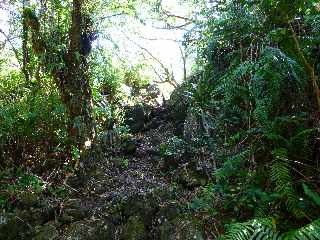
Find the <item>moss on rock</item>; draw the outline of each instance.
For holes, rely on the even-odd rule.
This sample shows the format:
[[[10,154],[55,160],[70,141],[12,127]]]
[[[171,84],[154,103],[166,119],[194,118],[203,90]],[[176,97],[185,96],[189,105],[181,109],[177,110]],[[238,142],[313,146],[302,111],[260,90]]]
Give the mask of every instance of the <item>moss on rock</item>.
[[[139,216],[130,216],[126,224],[124,225],[121,239],[126,240],[137,240],[144,239],[145,233],[145,226],[143,221],[141,217]]]

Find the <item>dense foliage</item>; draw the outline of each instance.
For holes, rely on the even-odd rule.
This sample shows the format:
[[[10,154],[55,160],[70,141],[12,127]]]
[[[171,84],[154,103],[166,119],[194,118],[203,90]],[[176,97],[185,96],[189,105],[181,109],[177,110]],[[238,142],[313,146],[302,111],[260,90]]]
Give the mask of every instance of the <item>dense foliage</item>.
[[[319,126],[319,101],[318,76],[320,72],[319,51],[319,5],[314,1],[265,1],[217,1],[210,9],[206,9],[206,19],[199,24],[199,29],[202,33],[201,44],[198,49],[198,66],[200,73],[197,85],[192,92],[192,100],[191,107],[198,110],[202,125],[207,128],[207,142],[211,147],[217,168],[214,173],[215,181],[212,191],[220,195],[215,201],[217,210],[228,226],[225,235],[225,239],[265,239],[280,236],[277,232],[288,232],[283,237],[287,239],[319,238],[319,194],[317,193],[319,185],[319,148],[318,144]],[[231,223],[235,221],[244,223]]]

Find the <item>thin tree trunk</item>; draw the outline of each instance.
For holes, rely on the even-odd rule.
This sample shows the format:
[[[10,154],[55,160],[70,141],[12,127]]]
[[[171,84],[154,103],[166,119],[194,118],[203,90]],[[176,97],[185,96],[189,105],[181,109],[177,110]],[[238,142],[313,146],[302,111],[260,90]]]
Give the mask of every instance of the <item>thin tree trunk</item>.
[[[309,76],[312,87],[316,99],[317,109],[319,114],[320,112],[320,92],[317,80],[318,80],[316,75],[315,72],[314,66],[308,62],[308,61],[304,55],[303,51],[301,49],[300,44],[298,40],[297,36],[293,28],[291,23],[289,21],[289,26],[290,30],[292,33],[292,37],[294,41],[296,51],[306,71]]]
[[[179,48],[180,50],[181,56],[183,63],[183,81],[185,82],[187,79],[187,75],[186,62],[187,54],[185,54],[181,46],[179,44]]]
[[[27,85],[30,81],[29,73],[28,69],[29,59],[29,55],[27,43],[28,43],[28,27],[26,23],[26,19],[27,18],[23,17],[22,22],[23,27],[22,38],[22,48],[23,56],[22,67],[22,71],[25,77],[25,78]],[[25,8],[29,6],[29,2],[28,0],[24,0],[23,3],[23,11],[25,11]]]
[[[69,135],[75,144],[81,149],[85,149],[85,142],[89,143],[93,141],[95,133],[94,122],[92,115],[93,106],[91,89],[89,84],[88,69],[88,65],[86,61],[86,56],[80,55],[81,45],[81,37],[83,22],[82,5],[83,5],[81,0],[74,0],[73,3],[72,24],[69,37],[70,41],[70,45],[66,60],[66,67],[62,76],[60,76],[60,83],[64,83],[61,89],[64,97],[64,102],[67,107],[70,119],[69,120]]]

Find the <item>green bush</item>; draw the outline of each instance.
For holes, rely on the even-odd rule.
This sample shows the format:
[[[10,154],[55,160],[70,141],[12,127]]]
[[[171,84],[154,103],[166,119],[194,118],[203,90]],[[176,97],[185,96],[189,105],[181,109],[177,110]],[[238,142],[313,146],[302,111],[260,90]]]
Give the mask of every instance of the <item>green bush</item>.
[[[205,23],[199,24],[198,28],[203,38],[198,45],[198,80],[190,90],[191,94],[189,108],[199,109],[206,114],[206,122],[210,125],[208,138],[204,143],[210,149],[216,168],[214,173],[213,190],[220,198],[213,203],[213,207],[222,209],[221,217],[227,224],[226,239],[289,239],[285,233],[293,229],[294,235],[293,239],[318,239],[319,206],[315,203],[317,197],[307,186],[316,186],[319,182],[314,178],[320,174],[316,168],[318,151],[316,147],[319,131],[317,104],[315,100],[314,85],[311,80],[314,74],[319,75],[319,60],[311,49],[317,48],[319,41],[319,23],[318,12],[313,1],[267,1],[224,1],[218,2],[210,8],[204,9]]]
[[[46,160],[47,154],[57,151],[58,146],[63,148],[66,141],[67,132],[66,125],[66,112],[65,108],[61,102],[59,95],[56,91],[49,87],[50,82],[45,85],[36,84],[30,87],[25,87],[21,76],[15,72],[13,72],[1,77],[3,80],[0,84],[0,105],[2,105],[0,112],[0,156],[1,166],[18,166],[21,164],[27,164],[31,165]]]

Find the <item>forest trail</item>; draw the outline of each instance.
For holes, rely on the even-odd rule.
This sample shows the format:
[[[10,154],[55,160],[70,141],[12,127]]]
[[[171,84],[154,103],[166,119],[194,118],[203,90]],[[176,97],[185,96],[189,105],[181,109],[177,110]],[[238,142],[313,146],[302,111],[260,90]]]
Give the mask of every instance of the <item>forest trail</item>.
[[[163,119],[156,128],[153,128],[134,134],[130,140],[130,146],[126,146],[125,148],[135,148],[128,153],[127,149],[121,150],[114,148],[106,148],[102,149],[104,157],[95,167],[95,172],[88,182],[87,191],[104,199],[111,200],[119,198],[128,198],[131,196],[150,193],[155,189],[163,189],[168,188],[169,181],[161,171],[161,157],[159,151],[160,144],[165,143],[169,138],[173,136],[173,128],[172,123],[168,122],[167,119]]]
[[[64,239],[181,239],[185,240],[192,239],[203,239],[202,231],[198,229],[196,220],[184,217],[180,212],[180,205],[192,197],[189,190],[177,189],[172,187],[172,175],[163,173],[163,162],[159,150],[159,146],[173,136],[174,127],[167,117],[155,115],[149,122],[157,119],[156,127],[149,127],[143,131],[135,134],[131,140],[137,148],[131,153],[113,148],[104,149],[102,161],[97,162],[85,186],[80,189],[74,189],[74,197],[66,201],[60,216],[70,222],[66,224],[64,229],[60,229],[59,235]],[[94,237],[98,232],[99,236]]]
[[[64,240],[108,239],[113,240],[142,240],[147,239],[174,240],[205,239],[202,224],[197,218],[189,214],[184,209],[197,193],[197,186],[183,185],[185,179],[189,180],[193,177],[187,173],[185,167],[172,169],[171,162],[167,164],[160,147],[174,137],[175,127],[169,116],[168,109],[161,107],[149,110],[141,129],[131,134],[124,144],[110,146],[101,143],[88,153],[88,160],[91,164],[84,171],[85,175],[78,174],[70,177],[64,182],[68,194],[63,197],[54,197],[44,196],[40,201],[27,194],[24,198],[19,200],[19,206],[14,214],[9,213],[4,216],[8,221],[1,227],[0,240],[4,235],[6,239],[28,239],[45,240],[49,239]],[[178,179],[183,178],[182,184]]]
[[[164,0],[104,1],[12,0],[0,2],[0,240],[220,240],[242,240],[265,239],[290,240],[320,239],[320,22],[320,4],[318,0],[218,0]]]

